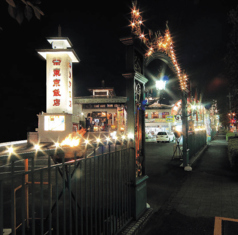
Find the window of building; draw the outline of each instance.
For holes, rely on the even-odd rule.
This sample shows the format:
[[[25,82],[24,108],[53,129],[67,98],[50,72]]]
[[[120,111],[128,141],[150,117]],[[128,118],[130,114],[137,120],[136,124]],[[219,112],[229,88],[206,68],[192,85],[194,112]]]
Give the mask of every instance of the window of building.
[[[166,118],[166,115],[169,115],[169,112],[163,112],[162,114],[162,118]]]
[[[107,112],[102,112],[101,115],[101,117],[106,117],[107,116]]]
[[[121,107],[121,105],[119,104],[114,104],[114,107]]]
[[[152,114],[152,118],[159,118],[159,113],[157,112],[153,112]]]
[[[107,92],[95,92],[94,95],[97,96],[107,96]]]
[[[112,108],[113,108],[113,104],[107,104],[107,107]]]
[[[146,120],[148,117],[148,113],[146,111],[145,116]]]
[[[106,105],[105,104],[101,104],[100,107],[104,107],[105,109]]]
[[[85,109],[89,108],[92,108],[92,105],[90,104],[83,104],[83,108],[87,108]]]
[[[99,104],[95,104],[97,105],[94,105],[94,108],[99,108]]]

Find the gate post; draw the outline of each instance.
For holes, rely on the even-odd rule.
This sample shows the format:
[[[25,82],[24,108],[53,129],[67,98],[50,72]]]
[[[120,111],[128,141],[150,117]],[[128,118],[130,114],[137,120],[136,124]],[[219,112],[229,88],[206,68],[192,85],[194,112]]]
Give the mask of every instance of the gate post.
[[[133,161],[132,163],[131,170],[132,200],[131,199],[132,205],[132,210],[131,213],[135,220],[139,219],[141,215],[145,212],[146,208],[147,198],[147,186],[146,181],[148,177],[145,174],[145,126],[144,113],[142,102],[144,100],[144,96],[145,84],[148,80],[143,76],[143,70],[144,56],[136,46],[136,39],[132,36],[128,36],[130,37],[120,39],[122,43],[126,46],[126,73],[122,74],[126,79],[127,113],[127,134],[133,136],[130,140],[130,147],[134,149]]]

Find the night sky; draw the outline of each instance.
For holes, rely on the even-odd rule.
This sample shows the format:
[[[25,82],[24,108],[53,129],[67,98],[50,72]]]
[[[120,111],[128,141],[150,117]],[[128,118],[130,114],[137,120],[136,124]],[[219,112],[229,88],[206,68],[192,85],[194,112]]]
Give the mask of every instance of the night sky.
[[[1,81],[0,92],[1,121],[0,128],[0,142],[14,140],[26,139],[28,131],[33,131],[37,126],[37,114],[42,111],[46,111],[45,101],[46,83],[46,62],[37,55],[36,49],[52,48],[50,44],[46,41],[46,37],[56,37],[59,23],[62,29],[62,36],[70,39],[76,52],[82,62],[73,65],[74,81],[74,96],[89,95],[87,88],[101,86],[101,81],[105,79],[105,86],[114,87],[117,95],[125,96],[125,80],[121,74],[125,72],[125,64],[124,47],[119,40],[120,37],[127,36],[130,32],[130,15],[131,1],[122,0],[122,1],[64,1],[60,5],[59,1],[44,1],[39,5],[44,14],[40,21],[34,17],[29,22],[25,18],[20,26],[8,13],[8,4],[2,0],[0,4],[0,16],[1,64],[0,77]],[[233,1],[172,0],[163,1],[153,0],[138,0],[138,6],[141,11],[145,26],[155,31],[159,30],[164,33],[166,21],[168,20],[170,31],[172,35],[178,61],[181,69],[185,69],[192,83],[193,91],[197,88],[199,94],[202,94],[204,103],[211,99],[218,99],[218,107],[223,111],[227,104],[228,85],[229,80],[224,73],[224,57],[231,27],[228,23],[228,11],[237,7]],[[165,73],[169,78],[167,101],[172,99],[179,98],[178,84],[174,76],[162,61],[153,61],[148,68],[146,74],[151,84],[151,75],[158,76],[161,69],[165,69]]]

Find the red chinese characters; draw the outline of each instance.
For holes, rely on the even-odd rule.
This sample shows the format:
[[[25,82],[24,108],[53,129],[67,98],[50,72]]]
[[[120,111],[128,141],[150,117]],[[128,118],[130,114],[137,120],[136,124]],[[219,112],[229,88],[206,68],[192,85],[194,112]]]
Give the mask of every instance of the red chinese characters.
[[[60,71],[60,69],[54,69],[53,71],[53,75],[54,77],[61,76]]]
[[[55,89],[54,91],[53,89],[53,96],[61,96],[60,91],[59,89]]]
[[[73,67],[71,65],[71,63],[68,64],[69,68]]]
[[[59,77],[59,79],[53,79],[53,87],[57,88],[59,87],[60,89],[61,85],[61,81],[60,77],[61,77],[60,69],[61,68],[57,67],[61,65],[61,60],[60,58],[56,59],[56,58],[52,60],[53,66],[57,66],[53,69],[53,77]],[[61,93],[60,91],[62,90],[58,89],[53,89],[53,98],[57,97],[61,97]],[[60,106],[60,102],[61,103],[59,98],[57,99],[53,99],[53,106]]]
[[[53,100],[54,102],[53,106],[60,106],[60,99],[55,99]]]
[[[52,60],[53,65],[60,65],[61,61],[61,60],[54,59],[53,62]]]
[[[71,72],[69,70],[69,77],[71,80]]]
[[[71,88],[71,81],[69,81],[69,88]]]
[[[53,87],[60,87],[60,80],[59,79],[55,79],[54,81],[53,79]]]
[[[69,107],[72,107],[72,101],[69,101]]]

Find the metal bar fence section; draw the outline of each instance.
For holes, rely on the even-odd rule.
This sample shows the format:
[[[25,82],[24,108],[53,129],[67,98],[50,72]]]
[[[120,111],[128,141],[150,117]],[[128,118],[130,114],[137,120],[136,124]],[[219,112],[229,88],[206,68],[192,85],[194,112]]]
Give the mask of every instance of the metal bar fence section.
[[[204,129],[203,131],[193,132],[191,135],[189,132],[188,137],[188,142],[189,156],[190,158],[196,154],[200,149],[206,145],[206,132]]]
[[[35,158],[30,158],[32,166],[30,171],[14,172],[14,160],[11,165],[12,175],[0,180],[0,235],[3,234],[3,228],[12,228],[12,234],[29,234],[29,230],[32,234],[81,234],[98,234],[111,235],[118,234],[121,229],[131,220],[131,208],[130,203],[132,194],[131,179],[131,175],[134,149],[127,148],[105,153],[103,153],[103,147],[100,155],[81,159],[76,159],[76,155],[71,159],[58,159],[58,162],[54,162],[48,152],[48,161],[43,168],[36,168]],[[27,219],[27,211],[29,207],[30,215]],[[27,224],[29,218],[29,229]],[[30,182],[25,180],[29,178]]]

